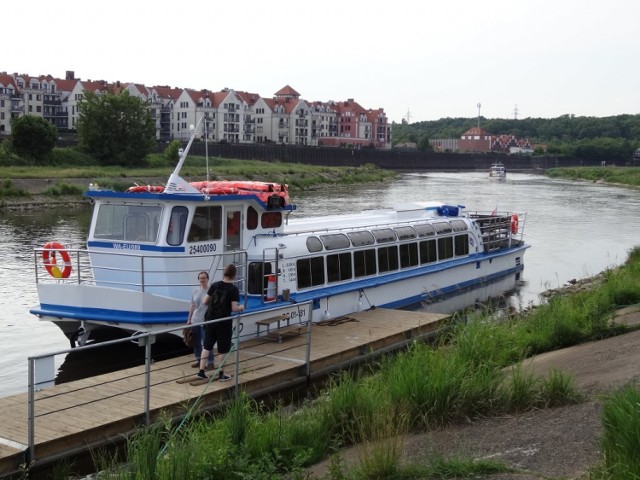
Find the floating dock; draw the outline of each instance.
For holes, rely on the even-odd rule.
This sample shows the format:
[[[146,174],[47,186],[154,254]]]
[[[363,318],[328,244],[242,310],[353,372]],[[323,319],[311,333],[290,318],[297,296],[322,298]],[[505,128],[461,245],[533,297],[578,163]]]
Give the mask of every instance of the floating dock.
[[[449,315],[379,308],[306,326],[294,325],[271,329],[258,338],[242,342],[238,350],[230,352],[224,372],[234,375],[228,382],[213,381],[207,384],[197,384],[192,354],[153,363],[148,373],[144,365],[57,385],[35,392],[33,407],[34,426],[33,435],[33,448],[29,449],[29,398],[27,393],[0,398],[0,477],[18,473],[21,464],[31,463],[33,467],[42,467],[68,457],[80,455],[98,447],[117,444],[127,435],[146,423],[155,421],[161,414],[178,420],[183,417],[195,402],[200,412],[215,409],[241,391],[258,398],[306,385],[333,372],[371,359],[378,355],[404,347],[409,342],[432,334],[449,323]]]

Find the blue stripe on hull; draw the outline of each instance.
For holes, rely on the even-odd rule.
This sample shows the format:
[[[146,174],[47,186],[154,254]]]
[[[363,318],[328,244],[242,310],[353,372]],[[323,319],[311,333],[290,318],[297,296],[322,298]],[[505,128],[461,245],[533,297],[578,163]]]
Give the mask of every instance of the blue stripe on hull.
[[[57,317],[63,319],[70,319],[105,322],[114,322],[140,325],[149,324],[163,324],[186,323],[188,316],[187,311],[165,312],[157,312],[149,313],[81,307],[77,307],[46,304],[42,304],[29,310],[31,314],[52,317]]]

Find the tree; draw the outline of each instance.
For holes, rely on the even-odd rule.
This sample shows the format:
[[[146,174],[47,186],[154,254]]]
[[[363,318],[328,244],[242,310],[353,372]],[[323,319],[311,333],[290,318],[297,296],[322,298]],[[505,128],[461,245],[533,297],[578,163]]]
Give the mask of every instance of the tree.
[[[142,166],[146,165],[146,157],[154,148],[156,127],[146,104],[138,98],[130,96],[126,90],[119,93],[110,92],[97,94],[90,92],[86,92],[83,101],[79,104],[78,139],[80,148],[95,158],[103,165]]]
[[[30,115],[24,115],[14,120],[11,125],[12,131],[11,141],[13,149],[18,155],[32,158],[38,160],[44,159],[53,149],[58,136],[57,128],[41,117]]]

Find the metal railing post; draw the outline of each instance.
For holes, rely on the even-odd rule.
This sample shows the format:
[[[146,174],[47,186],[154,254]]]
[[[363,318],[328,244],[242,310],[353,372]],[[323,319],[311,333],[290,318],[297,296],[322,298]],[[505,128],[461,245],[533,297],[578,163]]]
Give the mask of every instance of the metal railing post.
[[[310,359],[311,355],[311,332],[313,316],[313,312],[312,303],[309,303],[307,308],[309,308],[309,316],[307,326],[307,343],[305,357],[306,371],[307,381],[308,383],[311,379]]]
[[[151,355],[152,335],[150,334],[144,338],[145,342],[145,397],[144,401],[145,419],[145,423],[148,427],[150,424],[150,403],[151,375]]]
[[[234,398],[238,399],[239,393],[239,374],[240,352],[240,344],[239,340],[240,334],[240,315],[236,315],[234,319],[235,343],[235,351],[234,388]]]
[[[28,464],[34,460],[35,432],[35,404],[34,406],[35,398],[35,359],[31,357],[28,360],[28,446],[26,462]]]

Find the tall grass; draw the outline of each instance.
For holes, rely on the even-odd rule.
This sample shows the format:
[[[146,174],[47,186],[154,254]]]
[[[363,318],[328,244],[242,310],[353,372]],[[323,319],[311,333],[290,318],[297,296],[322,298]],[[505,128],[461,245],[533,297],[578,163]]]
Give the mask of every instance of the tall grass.
[[[592,479],[629,480],[640,479],[640,392],[637,386],[627,386],[606,399],[603,406],[602,419],[604,427],[604,432],[601,442],[602,463],[592,472]]]

